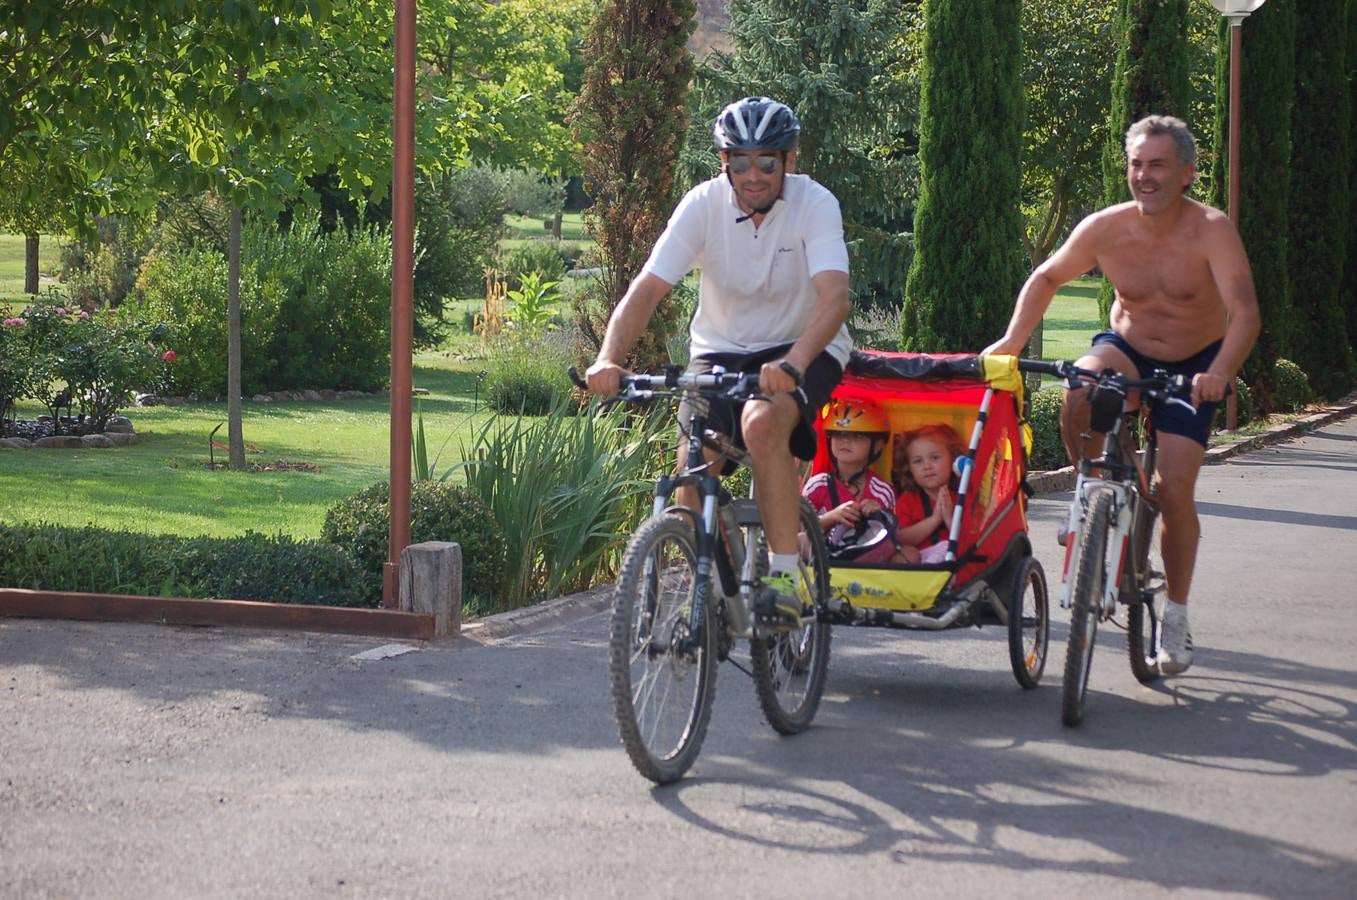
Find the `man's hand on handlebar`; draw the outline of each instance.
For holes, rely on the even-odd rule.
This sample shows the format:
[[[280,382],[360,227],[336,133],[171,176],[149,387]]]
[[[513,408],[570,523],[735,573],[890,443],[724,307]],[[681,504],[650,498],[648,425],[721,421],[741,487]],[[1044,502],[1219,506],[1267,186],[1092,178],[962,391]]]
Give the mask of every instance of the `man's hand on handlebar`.
[[[586,371],[586,382],[589,392],[606,399],[616,396],[620,389],[620,376],[630,374],[627,370],[613,362],[599,358]]]
[[[760,370],[759,389],[760,393],[769,396],[780,393],[793,393],[800,385],[805,371],[791,363],[784,358],[764,363]]]
[[[1204,402],[1219,402],[1226,397],[1231,387],[1229,380],[1224,377],[1208,372],[1201,372],[1193,376],[1191,401],[1194,406],[1199,406]]]

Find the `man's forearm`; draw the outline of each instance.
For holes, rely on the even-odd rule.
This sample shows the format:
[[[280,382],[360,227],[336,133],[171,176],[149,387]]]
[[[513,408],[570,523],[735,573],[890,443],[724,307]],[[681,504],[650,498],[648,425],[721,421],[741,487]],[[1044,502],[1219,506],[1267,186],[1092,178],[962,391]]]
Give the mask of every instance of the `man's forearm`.
[[[803,372],[833,340],[846,320],[850,309],[847,274],[842,272],[842,279],[835,278],[823,289],[817,288],[817,298],[802,335],[788,352],[787,360]]]

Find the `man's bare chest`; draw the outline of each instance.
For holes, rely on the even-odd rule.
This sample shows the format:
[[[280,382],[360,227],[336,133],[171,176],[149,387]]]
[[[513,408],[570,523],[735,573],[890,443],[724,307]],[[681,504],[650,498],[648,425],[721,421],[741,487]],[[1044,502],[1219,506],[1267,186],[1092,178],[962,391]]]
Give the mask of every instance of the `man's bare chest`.
[[[1124,303],[1167,301],[1188,303],[1205,298],[1214,298],[1216,293],[1209,266],[1203,254],[1161,242],[1129,240],[1112,247],[1099,255],[1099,264],[1104,274],[1113,284]]]

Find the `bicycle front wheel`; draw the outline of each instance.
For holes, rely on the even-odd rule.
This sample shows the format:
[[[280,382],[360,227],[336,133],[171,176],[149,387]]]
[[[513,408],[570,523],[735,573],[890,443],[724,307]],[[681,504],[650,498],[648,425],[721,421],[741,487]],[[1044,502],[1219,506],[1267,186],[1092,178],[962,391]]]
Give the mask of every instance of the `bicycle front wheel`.
[[[1138,571],[1144,573],[1144,593],[1138,602],[1133,602],[1128,608],[1127,643],[1131,670],[1140,683],[1147,684],[1157,680],[1161,675],[1158,655],[1160,647],[1160,624],[1155,605],[1156,587],[1162,584],[1162,561],[1157,550],[1157,521],[1150,528],[1140,548],[1141,558]]]
[[[1106,491],[1099,491],[1094,495],[1087,516],[1078,533],[1079,562],[1071,588],[1071,615],[1062,690],[1062,722],[1067,726],[1076,726],[1081,722],[1093,648],[1103,600],[1107,544],[1112,508],[1112,494]]]
[[[657,783],[669,783],[681,778],[698,756],[710,718],[715,686],[715,620],[709,616],[695,637],[692,613],[697,591],[697,555],[691,523],[674,515],[651,518],[636,531],[624,555],[614,594],[610,634],[609,667],[614,715],[624,747],[638,772]]]
[[[768,723],[781,735],[792,735],[806,730],[813,720],[824,690],[830,653],[831,630],[821,615],[829,598],[828,552],[817,516],[811,506],[802,499],[798,526],[805,539],[806,554],[799,569],[802,590],[811,598],[816,611],[814,618],[792,631],[753,639],[750,644],[752,671],[757,696]],[[750,541],[751,552],[766,553],[765,541]]]

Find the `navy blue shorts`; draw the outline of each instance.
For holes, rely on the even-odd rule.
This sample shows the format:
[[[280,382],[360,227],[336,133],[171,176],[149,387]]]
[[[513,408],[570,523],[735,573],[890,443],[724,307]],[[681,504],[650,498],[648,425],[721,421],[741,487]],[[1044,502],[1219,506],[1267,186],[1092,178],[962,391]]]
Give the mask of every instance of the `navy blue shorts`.
[[[1134,349],[1121,335],[1109,330],[1100,332],[1092,338],[1092,346],[1109,344],[1127,355],[1136,367],[1140,378],[1149,377],[1155,369],[1162,369],[1173,375],[1183,374],[1189,378],[1208,369],[1221,349],[1222,341],[1218,340],[1186,359],[1174,362],[1167,362],[1151,358]],[[1158,432],[1181,435],[1193,439],[1204,447],[1208,446],[1211,426],[1218,406],[1218,402],[1205,402],[1198,406],[1196,414],[1191,414],[1180,405],[1161,402],[1151,404],[1151,414],[1153,425]]]

